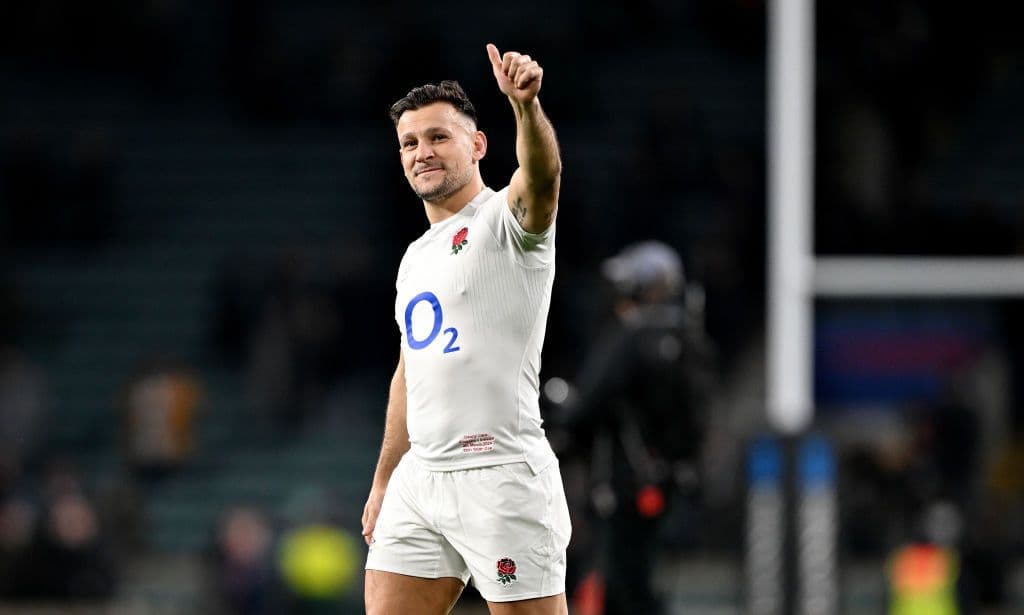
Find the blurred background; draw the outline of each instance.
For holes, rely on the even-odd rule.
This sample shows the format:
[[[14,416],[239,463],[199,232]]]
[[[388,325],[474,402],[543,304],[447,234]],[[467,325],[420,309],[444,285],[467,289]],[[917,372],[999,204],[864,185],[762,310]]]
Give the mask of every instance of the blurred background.
[[[387,106],[417,84],[455,77],[474,101],[491,145],[482,170],[490,187],[502,187],[515,168],[513,118],[490,73],[484,43],[531,53],[545,68],[543,103],[559,134],[564,162],[556,282],[544,354],[544,411],[559,451],[575,524],[569,578],[573,613],[750,613],[748,478],[751,444],[769,431],[764,411],[766,6],[757,0],[518,3],[290,0],[102,0],[90,3],[40,0],[0,5],[0,613],[362,613],[360,518],[381,439],[387,388],[400,340],[393,319],[394,275],[405,246],[428,226],[401,173]],[[815,426],[835,461],[838,581],[842,613],[1010,613],[1024,610],[1024,307],[1019,300],[819,300],[814,328]],[[1024,253],[1024,47],[1007,9],[995,2],[870,1],[817,6],[815,250],[828,255],[1014,256]],[[656,408],[620,390],[623,409],[585,408],[626,301],[680,306],[682,334],[655,347],[687,385]],[[642,240],[658,240],[677,251],[686,282],[669,297],[655,299],[609,274],[604,260]],[[608,478],[638,466],[624,435],[622,412],[674,427],[640,446],[674,469],[653,480]],[[615,545],[636,536],[651,548],[638,558],[655,603],[623,610]],[[959,610],[899,610],[919,589],[939,602],[947,589]],[[563,427],[574,412],[613,417],[585,430]],[[483,605],[470,588],[458,612],[478,613]],[[631,383],[649,392],[674,378]]]

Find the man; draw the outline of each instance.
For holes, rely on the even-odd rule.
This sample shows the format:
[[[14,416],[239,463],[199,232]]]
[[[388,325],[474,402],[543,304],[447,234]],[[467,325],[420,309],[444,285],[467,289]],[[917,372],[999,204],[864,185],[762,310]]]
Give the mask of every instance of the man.
[[[565,552],[571,532],[558,464],[541,426],[538,399],[538,372],[554,273],[554,222],[559,192],[561,167],[557,138],[537,99],[544,71],[527,55],[499,51],[489,43],[487,51],[498,86],[511,102],[517,125],[516,150],[519,165],[506,189],[495,192],[484,185],[479,166],[487,150],[487,138],[477,129],[475,109],[457,83],[449,81],[417,87],[391,107],[406,178],[423,203],[431,228],[408,248],[398,271],[395,313],[402,337],[400,358],[391,385],[383,445],[363,517],[363,533],[370,548],[366,566],[365,602],[368,615],[441,615],[449,612],[470,578],[494,614],[565,614]]]
[[[696,488],[695,460],[702,438],[701,399],[710,378],[710,346],[683,304],[685,284],[681,260],[673,248],[658,241],[645,241],[630,245],[603,263],[602,274],[615,290],[615,321],[599,336],[583,362],[575,395],[551,417],[551,423],[585,447],[585,437],[592,441],[587,460],[590,468],[591,500],[596,515],[599,540],[594,550],[605,585],[605,615],[635,614],[658,615],[664,608],[651,583],[660,540],[659,531],[675,494],[690,495]]]

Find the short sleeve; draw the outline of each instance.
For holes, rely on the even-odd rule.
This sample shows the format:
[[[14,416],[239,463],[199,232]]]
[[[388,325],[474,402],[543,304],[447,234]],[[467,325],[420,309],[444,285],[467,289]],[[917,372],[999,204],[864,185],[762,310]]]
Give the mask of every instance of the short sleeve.
[[[554,252],[556,228],[555,222],[542,233],[530,233],[522,228],[508,206],[508,186],[493,195],[484,205],[480,215],[485,216],[489,228],[500,246],[513,252],[521,265],[529,267],[545,267],[554,263]]]

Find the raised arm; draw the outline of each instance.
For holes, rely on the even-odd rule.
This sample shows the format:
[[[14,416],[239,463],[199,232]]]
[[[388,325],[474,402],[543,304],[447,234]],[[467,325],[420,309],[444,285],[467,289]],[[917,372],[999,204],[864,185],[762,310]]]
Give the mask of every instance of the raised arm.
[[[394,470],[402,457],[410,448],[406,419],[407,411],[407,397],[404,362],[404,354],[401,353],[398,365],[391,381],[383,442],[370,493],[362,517],[362,533],[367,544],[372,543],[372,535],[387,485]]]
[[[514,111],[517,127],[516,150],[519,167],[512,176],[508,197],[508,205],[522,228],[530,233],[539,233],[550,227],[556,216],[562,166],[558,144],[553,126],[542,110],[538,96],[543,76],[543,69],[530,56],[511,51],[500,54],[495,45],[487,44],[487,50],[494,75],[500,89],[509,99]]]

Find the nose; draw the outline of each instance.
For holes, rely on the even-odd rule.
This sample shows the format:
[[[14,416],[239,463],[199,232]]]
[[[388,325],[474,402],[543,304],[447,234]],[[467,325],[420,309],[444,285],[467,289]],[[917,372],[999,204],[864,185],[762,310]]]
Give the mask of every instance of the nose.
[[[429,159],[434,156],[433,150],[429,143],[423,142],[417,145],[416,153],[416,161],[424,161]]]

